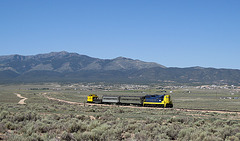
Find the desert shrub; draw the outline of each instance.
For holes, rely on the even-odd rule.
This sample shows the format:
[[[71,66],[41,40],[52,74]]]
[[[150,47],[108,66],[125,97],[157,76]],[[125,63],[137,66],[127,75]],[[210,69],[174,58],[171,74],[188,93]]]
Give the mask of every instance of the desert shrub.
[[[73,138],[74,136],[75,141],[83,141],[82,137],[83,139],[82,134],[84,133],[76,132],[78,133],[73,133]]]
[[[26,141],[26,138],[20,135],[16,134],[10,134],[7,139],[9,141]]]
[[[187,141],[191,139],[191,132],[192,134],[195,130],[195,129],[191,127],[189,128],[185,128],[179,131],[178,138],[180,140],[186,140]]]
[[[96,109],[95,108],[91,108],[91,109],[86,110],[86,112],[96,112]]]
[[[137,140],[144,141],[148,140],[148,136],[149,137],[146,131],[143,130],[141,131],[140,132],[135,134],[135,139]]]
[[[127,140],[127,139],[131,138],[132,134],[128,132],[126,132],[122,134],[122,136],[123,140]]]
[[[166,133],[168,137],[172,140],[176,140],[178,136],[179,131],[175,130],[171,128],[167,130]]]
[[[164,134],[158,134],[158,136],[157,134],[153,140],[156,141],[169,141],[171,139],[167,138],[169,137]]]
[[[194,123],[196,127],[197,126],[202,126],[205,122],[205,120],[201,119],[199,120]]]
[[[212,135],[210,136],[206,136],[203,141],[222,141],[224,140],[216,136]]]
[[[34,133],[30,136],[26,137],[26,140],[29,141],[43,141],[45,140],[41,137],[42,136],[35,133]]]
[[[116,113],[124,113],[126,112],[122,109],[118,109],[117,111],[116,109]]]
[[[160,125],[162,126],[157,126],[154,131],[156,132],[157,130],[159,134],[166,134],[166,132],[169,128],[169,125]]]
[[[110,126],[106,124],[101,124],[103,125],[100,125],[97,127],[91,130],[91,133],[92,131],[95,135],[95,137],[101,140],[103,140],[107,139],[107,135],[103,134],[104,132],[108,132],[108,130]]]
[[[81,126],[80,127],[79,131],[82,132],[86,131],[88,127],[86,123],[87,122],[82,121],[84,122],[80,121],[77,123]]]
[[[139,127],[139,124],[131,124],[129,123],[126,127],[126,131],[132,132],[133,131]]]
[[[208,136],[209,136],[208,132],[204,131],[203,131],[199,133],[197,131],[196,135],[197,133],[197,137],[196,140],[198,141],[202,141]]]
[[[175,122],[175,118],[173,117],[167,119],[167,123],[171,123]]]
[[[75,118],[77,116],[75,114],[71,113],[68,115],[68,118]]]
[[[146,124],[152,123],[156,123],[161,124],[163,119],[161,117],[159,118],[148,117],[146,120]]]
[[[29,121],[30,120],[35,121],[41,118],[34,112],[26,112],[28,113],[23,114],[25,113],[16,113],[12,118],[12,122],[16,122]]]
[[[147,124],[144,128],[143,130],[147,130],[145,131],[151,132],[159,125],[155,123],[149,123],[151,124]]]
[[[114,117],[114,113],[110,110],[106,110],[108,111],[104,112],[103,116],[110,117]]]
[[[217,132],[218,132],[216,128],[214,127],[210,127],[209,129],[208,127],[208,132],[212,133],[213,134]]]
[[[186,123],[188,123],[189,120],[188,117],[177,117],[173,119],[173,122]]]
[[[79,133],[74,134],[74,138],[78,141],[90,141],[95,140],[93,141],[98,141],[99,139],[94,136],[96,135],[92,132],[86,131],[87,132]]]
[[[101,120],[102,120],[106,122],[107,121],[111,121],[115,119],[115,117],[109,113],[105,113],[101,116]]]
[[[233,125],[238,124],[238,121],[230,120],[229,120],[226,122],[228,126],[232,126]]]
[[[238,134],[236,133],[240,133],[240,128],[238,127],[231,127],[233,128],[232,131],[233,135]]]
[[[204,131],[204,129],[195,129],[195,132],[191,133],[190,138],[192,140],[201,141],[205,140],[205,138],[212,135],[212,134],[207,131]]]
[[[35,131],[34,129],[35,127],[34,128],[35,123],[31,122],[32,123],[29,123],[22,128],[21,131],[22,132],[26,134],[27,135],[31,136]]]
[[[0,123],[0,133],[4,133],[6,130],[6,128],[3,123]]]
[[[28,113],[24,116],[27,117],[24,119],[28,120],[37,121],[38,119],[42,119],[34,112],[26,112]]]
[[[69,141],[76,140],[73,136],[72,134],[65,132],[63,132],[61,136],[61,140]]]
[[[41,136],[44,141],[52,141],[59,140],[57,138],[57,134],[55,133],[48,133],[41,135]]]
[[[73,133],[73,132],[77,132],[80,128],[80,126],[75,122],[71,124],[68,128],[68,132]]]
[[[158,126],[154,126],[154,128],[147,132],[151,134],[150,135],[154,137],[155,138],[159,138],[160,136],[158,135],[164,136],[162,135],[166,136],[166,135],[165,131],[167,130],[162,130],[164,126],[165,125],[159,125],[161,126],[156,125]],[[145,130],[145,127],[142,129],[140,130]],[[152,126],[151,125],[149,126],[148,127],[148,128]],[[164,139],[166,139],[165,136]],[[162,136],[161,138],[163,139]],[[168,136],[167,137],[168,139]]]
[[[217,119],[217,120],[213,122],[213,126],[214,125],[217,127],[222,127],[226,124],[225,123],[223,120]]]
[[[227,127],[222,128],[219,130],[220,136],[221,138],[225,140],[226,138],[230,136],[235,135],[235,133],[233,133],[233,131],[231,127],[227,126]]]
[[[101,119],[102,114],[100,113],[96,114],[95,115],[96,120],[97,119]]]
[[[78,115],[76,118],[83,121],[89,119],[89,117],[84,115]]]
[[[5,124],[5,126],[6,128],[12,130],[16,129],[17,125],[16,125],[13,123],[9,121]]]
[[[11,118],[13,118],[12,121],[13,123],[14,121],[19,122],[24,121],[25,117],[22,113],[18,113],[16,114]]]
[[[68,128],[68,132],[72,133],[80,131],[81,132],[83,132],[87,130],[88,126],[87,127],[86,123],[79,121],[80,122],[75,122],[71,123],[69,127]]]
[[[50,126],[52,125],[49,125],[40,121],[38,121],[34,123],[36,124],[33,125],[33,129],[35,132],[46,133],[52,128]]]
[[[181,117],[172,117],[166,120],[168,121],[166,122],[170,123],[179,122],[180,123],[184,123],[189,121],[188,118],[184,117],[185,118]]]
[[[239,138],[235,136],[229,136],[225,139],[228,141],[239,141]]]
[[[100,125],[100,122],[96,120],[94,120],[90,122],[88,127],[87,128],[88,131],[90,131]]]
[[[238,133],[236,133],[235,135],[240,141],[240,132]]]
[[[113,140],[122,140],[122,133],[126,132],[124,130],[123,124],[121,123],[119,124],[118,124],[112,127],[111,129],[107,130],[107,134],[111,137],[108,139]]]
[[[47,117],[44,118],[40,121],[42,122],[49,125],[49,124],[53,124],[54,120],[52,119],[50,119]]]
[[[53,116],[53,120],[57,120],[57,121],[61,119],[61,117],[59,115],[55,114],[53,114],[52,118]]]
[[[9,115],[9,112],[4,110],[2,112],[1,110],[0,117],[0,121],[8,117],[6,116]]]

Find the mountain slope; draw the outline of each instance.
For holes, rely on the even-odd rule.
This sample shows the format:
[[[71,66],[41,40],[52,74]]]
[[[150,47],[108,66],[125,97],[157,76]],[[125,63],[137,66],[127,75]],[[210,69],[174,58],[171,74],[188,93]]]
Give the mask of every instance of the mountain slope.
[[[140,61],[141,60],[135,60],[128,58],[120,57],[113,59],[104,59],[94,58],[84,55],[80,55],[76,53],[69,53],[64,51],[62,52],[54,52],[45,54],[41,54],[29,56],[14,55],[4,56],[0,56],[0,83],[17,82],[67,82],[92,81],[90,82],[98,81],[121,82],[141,82],[148,83],[146,82],[177,83],[202,84],[231,84],[240,85],[240,70],[226,69],[203,68],[199,67],[185,68],[168,68],[156,63]]]
[[[137,60],[135,60],[127,58],[120,57],[115,59],[102,59],[94,58],[84,55],[80,55],[76,53],[70,53],[66,52],[62,51],[64,52],[54,52],[46,54],[40,54],[33,56],[23,56],[19,55],[1,56],[0,59],[0,71],[7,70],[11,70],[17,73],[21,74],[32,71],[54,71],[62,73],[65,72],[74,72],[82,70],[127,70],[136,69],[136,70],[145,68],[160,67],[165,67],[156,63],[149,63]]]

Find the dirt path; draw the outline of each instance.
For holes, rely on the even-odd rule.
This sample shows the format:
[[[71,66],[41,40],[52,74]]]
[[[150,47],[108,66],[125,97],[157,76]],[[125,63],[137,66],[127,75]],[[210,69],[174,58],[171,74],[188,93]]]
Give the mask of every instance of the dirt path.
[[[17,96],[18,97],[22,99],[17,103],[20,104],[26,104],[25,101],[27,99],[29,99],[20,95],[22,94],[15,93]]]
[[[43,93],[42,95],[50,100],[52,100],[66,103],[75,105],[88,106],[95,106],[93,105],[100,106],[108,106],[115,107],[113,106],[120,107],[136,108],[147,109],[167,109],[171,110],[172,108],[165,108],[149,107],[144,107],[130,106],[114,105],[101,104],[87,103],[73,102],[65,100],[55,98],[47,96],[47,93]],[[174,109],[180,111],[185,111],[187,112],[196,111],[204,113],[213,113],[226,114],[224,113],[233,114],[238,114],[236,115],[240,116],[240,112],[228,111],[214,110],[210,110],[194,109],[183,109],[173,108]]]
[[[62,102],[75,105],[84,105],[84,103],[73,102],[64,100],[51,97],[47,96],[47,93],[45,93],[41,94],[48,99],[51,100]]]
[[[181,111],[193,112],[191,111],[206,113],[212,113],[227,114],[235,114],[240,115],[240,112],[231,111],[217,110],[209,110],[205,109],[207,110],[203,109],[179,109],[176,108],[176,110]]]

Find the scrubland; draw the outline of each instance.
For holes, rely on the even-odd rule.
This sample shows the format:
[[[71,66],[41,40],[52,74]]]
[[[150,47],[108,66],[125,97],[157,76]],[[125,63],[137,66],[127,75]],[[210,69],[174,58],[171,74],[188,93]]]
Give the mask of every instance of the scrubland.
[[[19,86],[1,86],[0,98],[0,139],[14,141],[42,141],[53,140],[82,141],[87,140],[101,141],[124,140],[130,141],[135,140],[140,140],[144,141],[149,140],[191,140],[208,141],[217,140],[221,141],[223,140],[236,141],[240,140],[240,116],[238,110],[235,106],[239,104],[238,100],[221,100],[217,97],[228,94],[223,91],[216,94],[215,92],[198,90],[194,92],[185,94],[182,90],[174,90],[171,95],[175,105],[173,109],[150,108],[128,107],[123,107],[115,105],[111,106],[97,105],[73,105],[61,102],[49,100],[41,94],[45,93],[49,96],[61,99],[78,102],[85,102],[87,94],[94,93],[99,95],[108,94],[134,94],[140,95],[144,93],[137,91],[76,91],[64,90],[60,91],[44,90],[32,90],[20,89]],[[193,111],[188,111],[184,109],[190,107],[190,109],[200,109],[221,110],[221,105],[227,110],[236,112]],[[18,104],[19,98],[13,93],[20,93],[23,97],[27,97],[26,104]],[[154,90],[143,90],[147,93],[154,93]]]

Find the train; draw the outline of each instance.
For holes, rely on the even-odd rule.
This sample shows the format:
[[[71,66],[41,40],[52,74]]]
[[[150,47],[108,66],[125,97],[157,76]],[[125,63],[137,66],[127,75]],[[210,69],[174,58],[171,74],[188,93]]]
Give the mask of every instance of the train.
[[[100,99],[97,95],[93,94],[89,94],[91,95],[87,96],[87,103],[105,104],[109,104],[124,105],[135,105],[147,107],[157,107],[168,108],[172,108],[173,106],[170,95],[166,94],[160,95],[154,95],[136,96],[123,96],[107,95],[103,95]]]

